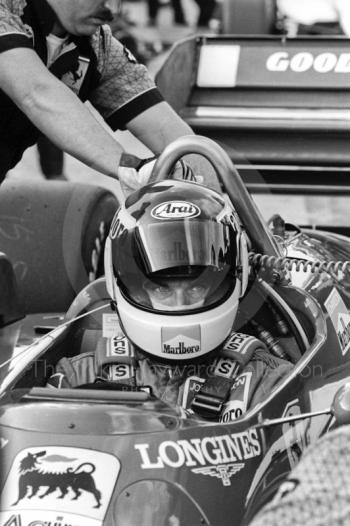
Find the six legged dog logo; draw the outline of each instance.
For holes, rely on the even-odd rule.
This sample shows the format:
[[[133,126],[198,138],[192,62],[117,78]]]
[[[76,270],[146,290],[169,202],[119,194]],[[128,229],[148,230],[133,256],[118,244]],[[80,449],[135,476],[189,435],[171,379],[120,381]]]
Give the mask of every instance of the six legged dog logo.
[[[118,458],[113,454],[88,448],[49,445],[38,447],[28,447],[18,451],[12,460],[0,498],[0,524],[7,524],[7,519],[12,526],[11,518],[17,513],[26,518],[28,524],[57,524],[57,512],[64,518],[64,524],[76,526],[81,523],[87,526],[98,526],[102,524],[117,481],[121,470],[121,464]]]
[[[47,456],[45,450],[35,453],[28,452],[26,456],[20,461],[20,474],[18,486],[18,500],[12,504],[17,505],[19,501],[25,498],[32,498],[37,496],[41,499],[58,490],[57,498],[62,499],[68,495],[68,491],[71,489],[74,495],[71,499],[76,500],[81,496],[83,490],[90,493],[95,497],[96,503],[94,507],[99,508],[101,505],[101,493],[97,488],[93,476],[97,466],[90,462],[83,462],[74,469],[69,466],[64,472],[57,472],[53,471],[45,472],[40,465],[40,458]],[[39,491],[46,489],[46,491]]]

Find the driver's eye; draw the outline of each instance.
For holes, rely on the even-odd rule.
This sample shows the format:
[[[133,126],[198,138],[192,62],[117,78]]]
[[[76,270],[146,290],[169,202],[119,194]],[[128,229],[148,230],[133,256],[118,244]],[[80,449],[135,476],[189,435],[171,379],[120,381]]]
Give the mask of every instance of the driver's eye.
[[[153,284],[152,285],[148,285],[146,288],[147,291],[155,297],[159,299],[164,299],[169,297],[172,295],[172,291],[168,286]]]
[[[201,285],[197,285],[187,289],[187,291],[186,292],[188,296],[195,300],[197,300],[201,299],[205,296],[207,291],[207,287]]]

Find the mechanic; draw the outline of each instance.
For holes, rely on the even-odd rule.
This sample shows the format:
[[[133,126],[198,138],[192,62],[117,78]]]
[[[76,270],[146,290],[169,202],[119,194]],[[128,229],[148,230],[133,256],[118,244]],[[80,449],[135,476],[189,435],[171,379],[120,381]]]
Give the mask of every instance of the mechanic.
[[[290,37],[299,34],[342,34],[350,36],[350,2],[347,0],[277,0],[277,7],[280,14],[286,18],[286,26]]]
[[[115,306],[114,333],[100,339],[97,348],[59,361],[54,375],[49,378],[48,385],[53,388],[70,387],[111,387],[125,389],[150,389],[155,396],[172,405],[182,406],[185,411],[210,419],[229,421],[241,416],[248,408],[265,399],[275,384],[290,371],[292,364],[272,354],[257,337],[233,330],[240,300],[244,295],[247,287],[249,267],[246,235],[234,210],[220,194],[213,190],[189,181],[168,180],[148,185],[131,195],[114,218],[105,250],[105,269],[107,289]]]
[[[0,0],[0,184],[8,171],[17,164],[26,148],[36,143],[41,133],[47,136],[57,147],[104,174],[119,177],[133,187],[146,181],[154,164],[124,152],[122,147],[105,126],[83,102],[89,101],[113,131],[126,128],[156,155],[176,138],[193,133],[191,129],[163,99],[144,65],[139,64],[127,48],[114,38],[108,25],[121,8],[121,0]],[[201,159],[197,156],[191,159],[194,166],[201,165]]]
[[[281,483],[274,498],[267,502],[249,524],[253,526],[302,526],[307,525],[328,526],[332,525],[345,526],[349,524],[350,512],[349,508],[350,498],[350,426],[348,423],[329,431],[315,442],[311,443],[303,452],[300,462],[293,469],[285,481]]]

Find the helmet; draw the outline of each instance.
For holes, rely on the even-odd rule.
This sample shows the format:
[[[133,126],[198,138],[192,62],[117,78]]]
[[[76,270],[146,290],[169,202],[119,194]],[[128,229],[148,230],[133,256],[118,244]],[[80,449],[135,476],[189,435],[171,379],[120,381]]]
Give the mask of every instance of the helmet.
[[[235,211],[225,198],[215,191],[193,182],[174,180],[167,180],[146,186],[131,195],[115,215],[105,247],[105,269],[107,290],[116,303],[122,326],[129,339],[138,347],[154,356],[168,360],[186,360],[205,355],[218,347],[230,333],[237,311],[239,299],[244,293],[247,285],[248,257],[246,238]]]

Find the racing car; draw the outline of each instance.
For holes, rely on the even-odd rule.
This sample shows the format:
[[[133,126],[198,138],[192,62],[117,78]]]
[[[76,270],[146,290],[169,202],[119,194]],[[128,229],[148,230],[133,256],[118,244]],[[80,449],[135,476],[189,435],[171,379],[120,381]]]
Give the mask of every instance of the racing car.
[[[330,429],[347,421],[349,412],[349,390],[346,384],[350,374],[350,355],[349,270],[350,240],[342,235],[303,230],[274,219],[270,228],[263,219],[227,152],[213,140],[200,136],[188,136],[177,140],[164,151],[155,165],[152,181],[163,181],[179,158],[193,153],[203,155],[213,167],[224,192],[231,201],[247,233],[250,244],[250,270],[248,290],[234,324],[237,330],[248,322],[259,323],[270,336],[275,334],[276,324],[281,321],[287,328],[282,337],[270,339],[271,352],[277,343],[293,366],[290,373],[276,385],[263,401],[243,414],[219,423],[197,418],[186,418],[182,409],[170,406],[145,391],[125,391],[108,386],[89,386],[79,389],[54,389],[47,387],[47,381],[59,359],[95,349],[98,338],[107,335],[113,315],[104,277],[97,277],[77,294],[62,323],[16,352],[16,356],[0,366],[8,368],[0,387],[1,435],[1,498],[0,525],[7,526],[149,525],[200,524],[225,526],[247,524],[262,506],[271,499],[279,486],[300,458],[305,447]],[[7,335],[20,316],[12,302],[12,313],[7,318]],[[9,278],[6,283],[12,284],[10,264],[6,263]]]

